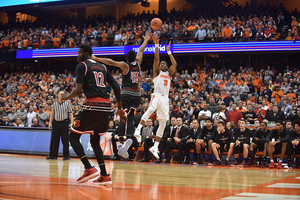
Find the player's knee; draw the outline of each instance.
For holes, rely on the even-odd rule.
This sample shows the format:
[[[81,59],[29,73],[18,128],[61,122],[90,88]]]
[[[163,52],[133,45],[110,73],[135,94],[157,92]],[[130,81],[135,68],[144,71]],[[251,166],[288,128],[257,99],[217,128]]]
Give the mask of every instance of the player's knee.
[[[248,149],[249,144],[248,146],[248,144],[243,144],[243,148],[246,149]]]
[[[208,144],[212,144],[212,142],[214,141],[210,140],[209,139]]]

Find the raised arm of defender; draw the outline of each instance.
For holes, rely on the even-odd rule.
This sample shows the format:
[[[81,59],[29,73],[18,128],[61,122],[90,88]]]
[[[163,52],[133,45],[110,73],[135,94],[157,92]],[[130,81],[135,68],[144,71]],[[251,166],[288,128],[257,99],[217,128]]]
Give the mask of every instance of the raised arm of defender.
[[[148,42],[153,34],[149,31],[147,31],[145,36],[143,36],[144,41],[140,47],[140,48],[137,54],[136,59],[136,60],[139,64],[140,65],[141,65],[143,58],[143,53],[145,49]]]

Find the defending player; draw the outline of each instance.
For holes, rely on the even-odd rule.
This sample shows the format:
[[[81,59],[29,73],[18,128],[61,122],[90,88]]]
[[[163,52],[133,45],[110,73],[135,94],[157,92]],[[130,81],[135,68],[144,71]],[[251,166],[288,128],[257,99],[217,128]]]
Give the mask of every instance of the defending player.
[[[156,136],[155,144],[150,148],[150,152],[159,160],[159,155],[158,146],[161,139],[167,122],[169,118],[169,100],[168,96],[169,96],[171,77],[175,72],[177,65],[177,63],[170,51],[171,41],[167,47],[167,51],[170,58],[172,64],[169,69],[165,60],[160,62],[159,53],[159,40],[156,35],[153,35],[153,40],[155,44],[155,56],[153,66],[153,72],[154,92],[151,96],[151,99],[149,107],[142,117],[140,123],[137,128],[134,135],[140,135],[141,129],[151,114],[157,110],[157,114],[159,123],[159,127]]]
[[[263,151],[263,160],[260,166],[264,168],[267,165],[265,164],[268,148],[268,143],[266,140],[267,136],[269,135],[271,131],[267,129],[267,123],[265,122],[259,122],[260,124],[260,129],[254,132],[252,142],[250,145],[248,156],[248,160],[249,162],[245,165],[250,166],[254,165],[253,164],[253,155],[254,150]]]
[[[92,49],[89,45],[82,44],[79,46],[77,60],[79,63],[76,67],[76,82],[75,87],[71,93],[62,97],[63,100],[71,99],[79,95],[83,91],[87,99],[79,113],[74,121],[74,124],[71,128],[70,137],[70,141],[73,148],[78,157],[79,157],[85,168],[85,172],[77,181],[78,183],[82,183],[98,176],[97,169],[91,165],[79,140],[82,134],[89,133],[90,135],[90,142],[93,149],[102,174],[98,179],[94,181],[94,184],[105,185],[113,184],[108,173],[107,174],[104,162],[103,153],[100,144],[100,135],[105,134],[108,128],[108,121],[111,110],[111,102],[109,98],[108,90],[106,86],[106,81],[114,90],[117,101],[118,113],[122,119],[124,117],[125,113],[122,108],[120,93],[120,88],[108,69],[103,65],[91,59]]]
[[[127,127],[126,126],[126,122],[120,122],[119,127],[119,135],[124,136],[128,138],[124,145],[119,149],[118,154],[124,158],[128,158],[128,154],[127,150],[133,143],[137,148],[138,142],[135,137],[132,136],[134,129],[133,119],[135,110],[139,107],[141,96],[138,89],[140,73],[141,69],[140,68],[143,58],[143,53],[146,46],[152,34],[148,31],[144,37],[144,41],[139,50],[137,56],[133,50],[129,51],[126,56],[126,62],[118,62],[111,59],[105,58],[98,58],[92,55],[92,59],[98,61],[107,65],[118,67],[122,70],[122,89],[121,93],[122,105],[127,116]],[[127,129],[125,134],[126,127]]]

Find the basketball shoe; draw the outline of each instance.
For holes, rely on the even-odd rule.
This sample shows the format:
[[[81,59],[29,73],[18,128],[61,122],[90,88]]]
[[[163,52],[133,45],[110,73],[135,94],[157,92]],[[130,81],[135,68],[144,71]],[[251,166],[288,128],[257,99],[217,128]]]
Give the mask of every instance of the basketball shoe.
[[[109,174],[106,176],[99,175],[101,176],[97,179],[93,181],[93,184],[98,185],[111,185],[112,183],[111,179]]]
[[[161,158],[159,156],[159,151],[157,147],[153,146],[149,149],[149,150],[156,159],[157,159]]]
[[[132,144],[133,143],[132,139],[127,139],[122,146],[118,151],[118,155],[123,157],[123,158],[127,159],[129,156],[128,152],[127,152],[129,148]]]
[[[96,178],[99,174],[96,168],[94,167],[93,167],[89,169],[86,169],[83,175],[79,178],[77,180],[78,183],[82,183],[86,182],[91,179]]]

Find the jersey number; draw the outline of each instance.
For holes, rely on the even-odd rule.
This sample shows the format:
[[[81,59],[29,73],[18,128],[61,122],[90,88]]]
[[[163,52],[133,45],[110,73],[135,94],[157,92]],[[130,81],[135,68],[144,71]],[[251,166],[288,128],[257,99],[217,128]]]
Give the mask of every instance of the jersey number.
[[[164,80],[164,86],[168,86],[168,80]]]
[[[106,87],[104,83],[104,76],[102,72],[93,71],[95,77],[96,85],[99,87]]]
[[[139,72],[131,72],[131,77],[132,83],[138,83],[139,81]]]

